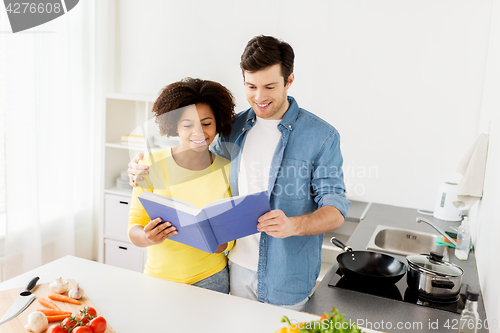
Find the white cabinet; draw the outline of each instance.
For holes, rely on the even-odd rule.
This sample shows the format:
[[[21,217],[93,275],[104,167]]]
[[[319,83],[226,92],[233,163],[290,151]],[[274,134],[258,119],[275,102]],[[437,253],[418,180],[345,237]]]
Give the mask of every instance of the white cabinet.
[[[139,152],[144,152],[155,147],[152,143],[154,134],[159,134],[159,130],[154,122],[154,115],[151,111],[153,106],[154,100],[154,96],[138,96],[118,94],[109,94],[106,98],[105,115],[104,170],[104,192],[114,194],[129,196],[131,195],[131,189],[125,190],[121,188],[117,188],[117,178],[120,178],[122,172],[127,169],[127,165],[131,158]],[[145,144],[132,144],[122,143],[121,136],[132,134],[145,136]]]
[[[102,164],[103,186],[101,194],[102,213],[100,217],[99,240],[99,261],[116,266],[142,272],[144,267],[146,249],[136,247],[130,243],[127,233],[128,219],[132,189],[123,187],[128,181],[118,183],[117,179],[126,171],[128,163],[137,153],[159,148],[152,144],[154,135],[160,133],[154,121],[154,114],[151,112],[155,98],[154,96],[129,95],[125,94],[107,94],[105,100],[104,129],[102,147]],[[130,144],[121,140],[122,135],[129,135],[132,134],[145,136],[144,144]]]
[[[128,224],[128,217],[130,205],[130,196],[120,196],[112,194],[105,194],[105,208],[104,239],[113,239],[121,241],[128,242],[127,228]]]
[[[121,94],[107,94],[104,100],[104,106],[102,144],[102,189],[99,201],[102,213],[99,219],[99,261],[109,264],[138,271],[143,271],[146,249],[133,246],[130,242],[127,235],[128,217],[132,187],[127,185],[128,181],[126,171],[129,161],[139,152],[146,152],[161,148],[154,144],[154,136],[160,135],[152,110],[156,96]],[[122,142],[122,135],[144,136],[143,143]],[[178,137],[170,139],[168,144],[164,140],[160,145],[177,145],[180,141]]]
[[[139,272],[143,272],[145,261],[145,249],[137,247],[128,242],[122,242],[116,241],[109,239],[104,239],[105,255],[105,263],[114,266]]]

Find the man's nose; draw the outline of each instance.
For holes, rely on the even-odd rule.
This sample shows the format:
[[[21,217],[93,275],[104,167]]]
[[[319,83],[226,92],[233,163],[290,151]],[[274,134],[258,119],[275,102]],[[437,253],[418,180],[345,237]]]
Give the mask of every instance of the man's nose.
[[[262,91],[263,90],[257,89],[256,93],[255,98],[257,102],[263,102],[263,98],[265,97]]]

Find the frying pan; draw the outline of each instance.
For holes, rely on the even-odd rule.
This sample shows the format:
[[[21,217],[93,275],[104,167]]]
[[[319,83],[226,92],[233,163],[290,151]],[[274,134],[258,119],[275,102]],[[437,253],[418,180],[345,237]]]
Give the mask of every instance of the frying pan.
[[[353,251],[351,247],[347,246],[333,236],[330,242],[345,251],[337,256],[337,261],[342,272],[347,280],[355,282],[381,284],[389,285],[397,282],[403,277],[407,270],[406,265],[392,256],[380,253],[367,251]]]

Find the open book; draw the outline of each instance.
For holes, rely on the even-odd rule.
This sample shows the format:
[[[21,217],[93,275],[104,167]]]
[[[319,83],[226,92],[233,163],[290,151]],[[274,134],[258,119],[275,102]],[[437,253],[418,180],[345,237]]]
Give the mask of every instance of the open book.
[[[178,234],[172,236],[167,239],[185,244],[209,253],[214,253],[218,246],[230,241],[253,234],[258,232],[257,227],[259,217],[270,210],[269,200],[267,190],[256,194],[226,198],[215,201],[199,209],[188,202],[144,191],[139,199],[151,220],[160,217],[163,222],[169,222],[177,228]]]

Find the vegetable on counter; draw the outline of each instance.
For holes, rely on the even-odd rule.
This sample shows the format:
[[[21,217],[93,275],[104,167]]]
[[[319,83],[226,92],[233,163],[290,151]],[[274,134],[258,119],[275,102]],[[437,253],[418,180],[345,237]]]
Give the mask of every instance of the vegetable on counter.
[[[106,331],[107,327],[107,323],[105,319],[101,316],[98,316],[90,321],[88,325],[88,326],[92,331],[92,333],[102,333]]]
[[[27,331],[35,333],[40,333],[46,330],[48,326],[48,320],[45,314],[35,311],[28,316],[28,322],[25,328]]]
[[[82,298],[84,294],[83,289],[79,287],[79,286],[78,282],[74,288],[73,288],[68,292],[68,296],[76,300],[78,300]]]
[[[56,300],[64,302],[66,302],[78,305],[80,304],[80,301],[79,301],[68,296],[63,295],[55,293],[51,293],[47,296],[52,300]]]
[[[342,318],[346,315],[340,313],[336,308],[332,308],[332,315],[325,313],[319,320],[306,323],[298,323],[292,324],[289,319],[285,316],[282,317],[281,322],[287,322],[289,327],[284,327],[275,332],[278,333],[363,333],[352,321],[347,321]]]
[[[62,314],[64,315],[59,315],[47,316],[48,323],[49,322],[54,322],[61,321],[71,316],[71,314]]]
[[[36,311],[42,312],[43,313],[47,316],[63,315],[68,314],[66,315],[70,315],[73,313],[69,312],[60,310],[48,309],[37,309]]]
[[[86,307],[80,310],[78,316],[70,316],[66,318],[59,324],[50,326],[46,333],[104,333],[107,328],[107,323],[104,317],[97,315],[97,311],[92,307]]]
[[[48,300],[44,298],[39,298],[38,301],[41,305],[45,306],[54,310],[61,311],[62,311],[57,305],[49,300]]]
[[[63,280],[62,277],[60,277],[58,278],[49,284],[49,289],[51,292],[61,294],[66,292],[69,288],[69,283],[67,280]]]

